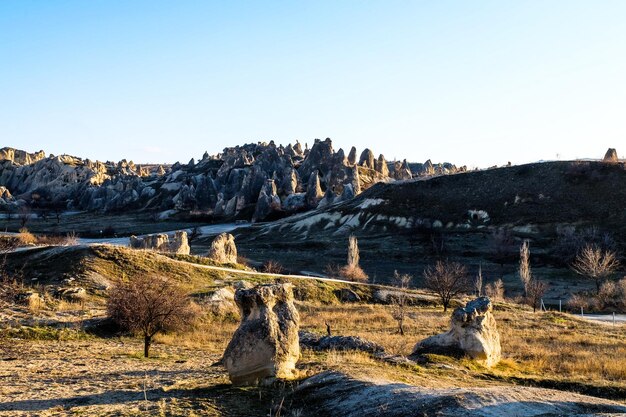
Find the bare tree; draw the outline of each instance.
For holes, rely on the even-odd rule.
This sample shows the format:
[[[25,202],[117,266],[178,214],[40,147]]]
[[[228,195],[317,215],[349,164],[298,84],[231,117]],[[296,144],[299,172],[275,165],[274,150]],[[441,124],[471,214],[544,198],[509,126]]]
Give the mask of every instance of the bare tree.
[[[616,256],[615,252],[608,250],[603,250],[599,247],[595,245],[588,245],[583,248],[574,261],[571,266],[576,273],[587,278],[595,280],[597,293],[600,291],[601,282],[612,274],[618,268],[620,264]]]
[[[180,330],[192,323],[195,317],[196,312],[187,295],[177,284],[166,278],[143,275],[132,279],[127,282],[120,282],[111,289],[107,303],[107,311],[110,317],[123,328],[133,332],[140,333],[144,339],[144,356],[148,357],[152,339],[157,333]]]
[[[478,297],[482,296],[483,286],[482,265],[483,264],[479,263],[479,268],[478,273],[474,280],[473,284],[474,288],[474,291]]]
[[[485,287],[485,293],[488,297],[494,301],[504,301],[505,289],[502,279],[499,279],[494,282],[486,284]]]
[[[523,285],[524,291],[524,296],[528,296],[528,287],[532,277],[532,273],[530,265],[530,254],[529,243],[526,239],[520,247],[520,257],[518,274]]]
[[[493,231],[490,237],[490,249],[493,259],[500,265],[501,269],[505,263],[513,259],[516,249],[515,239],[511,232],[504,228],[500,228]]]
[[[284,273],[284,269],[281,263],[275,260],[270,259],[263,264],[262,268],[263,272],[267,273],[276,274],[282,274]]]
[[[20,222],[20,228],[25,228],[26,225],[31,218],[31,211],[29,207],[25,205],[19,207],[18,212],[18,218]]]
[[[525,299],[526,303],[533,308],[533,312],[536,312],[537,309],[541,300],[548,288],[548,285],[544,282],[531,277],[530,281],[528,282],[527,287]]]
[[[408,274],[400,274],[396,271],[394,271],[394,277],[393,282],[395,286],[399,288],[399,290],[396,295],[391,298],[392,302],[392,316],[397,322],[400,335],[404,336],[404,321],[406,317],[406,311],[408,304],[408,296],[407,291],[411,282],[413,277]]]
[[[425,284],[426,288],[430,289],[438,295],[444,307],[444,313],[448,309],[451,300],[458,295],[463,293],[469,290],[471,286],[466,273],[466,268],[458,262],[438,261],[434,266],[428,266],[424,272]]]

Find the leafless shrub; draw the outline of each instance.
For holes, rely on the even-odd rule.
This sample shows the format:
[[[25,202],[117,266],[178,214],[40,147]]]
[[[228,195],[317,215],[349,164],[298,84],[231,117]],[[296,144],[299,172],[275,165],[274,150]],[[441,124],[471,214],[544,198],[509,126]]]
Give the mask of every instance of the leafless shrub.
[[[505,295],[505,288],[502,279],[499,279],[494,282],[486,284],[485,287],[485,295],[489,297],[492,301],[504,301]]]
[[[64,244],[67,246],[74,246],[78,244],[78,235],[73,231],[68,233],[67,233],[66,237],[65,235]]]
[[[14,250],[20,245],[17,239],[8,238],[0,240],[0,300],[11,303],[16,301],[17,296],[25,290],[25,287],[23,283],[23,275],[21,271],[13,271],[9,270],[7,258],[8,254]]]
[[[29,207],[24,205],[25,206],[20,206],[18,209],[18,218],[20,222],[20,226],[21,228],[25,228],[27,223],[31,218],[31,211]]]
[[[526,287],[526,291],[525,300],[526,304],[532,307],[534,313],[540,307],[540,302],[548,288],[548,285],[544,282],[535,278],[531,277]]]
[[[621,293],[618,283],[611,281],[604,281],[601,285],[597,295],[597,301],[598,307],[602,309],[606,309],[612,307],[618,307],[620,303]]]
[[[580,312],[581,310],[585,311],[589,311],[595,309],[597,305],[595,297],[590,297],[584,294],[575,294],[570,297],[566,304],[569,308],[575,312]]]
[[[351,265],[347,265],[340,268],[339,271],[339,276],[343,278],[351,281],[360,282],[367,282],[369,277],[358,265],[349,266]]]
[[[274,274],[281,274],[285,271],[283,267],[278,261],[274,260],[267,260],[263,265],[263,269],[262,267],[263,272]]]
[[[597,227],[590,227],[582,228],[579,230],[573,227],[564,227],[557,230],[557,235],[556,244],[554,248],[555,257],[566,265],[570,265],[575,259],[578,254],[588,245],[594,245],[605,251],[615,251],[616,247],[616,242],[610,233],[602,231]]]
[[[347,265],[338,269],[338,275],[343,278],[353,281],[360,282],[367,282],[368,276],[359,265],[360,256],[359,251],[357,238],[352,234],[349,238],[348,246]]]
[[[470,289],[471,285],[468,279],[465,267],[458,262],[442,261],[438,261],[434,266],[428,266],[424,272],[425,286],[438,295],[442,303],[445,312],[448,308],[452,299],[460,294],[466,292]]]
[[[490,251],[493,259],[502,266],[507,262],[514,259],[514,255],[516,250],[516,245],[515,238],[508,229],[502,228],[493,231],[490,237]]]
[[[612,274],[620,265],[617,259],[615,252],[611,251],[606,251],[595,245],[586,245],[578,255],[572,264],[572,269],[578,274],[591,280],[595,280],[597,293],[599,294],[601,282]]]
[[[19,230],[17,237],[17,238],[20,244],[23,245],[29,245],[34,244],[37,242],[37,238],[25,228],[24,227]]]
[[[619,298],[618,302],[619,306],[623,309],[626,309],[626,275],[625,277],[618,281],[617,285],[618,287],[618,294]]]
[[[400,290],[396,296],[392,298],[392,316],[397,323],[400,335],[404,336],[404,321],[406,317],[406,310],[408,302],[408,298],[407,291],[412,280],[412,276],[407,274],[400,274],[396,271],[394,271],[394,277],[393,282]]]
[[[181,330],[192,323],[197,313],[187,294],[174,282],[165,278],[143,275],[132,279],[127,282],[120,282],[110,289],[107,310],[109,316],[124,329],[141,334],[144,339],[144,356],[148,357],[152,339],[157,333]]]
[[[190,243],[196,239],[200,236],[200,229],[197,227],[193,227],[190,231],[189,235],[188,236],[188,242]]]

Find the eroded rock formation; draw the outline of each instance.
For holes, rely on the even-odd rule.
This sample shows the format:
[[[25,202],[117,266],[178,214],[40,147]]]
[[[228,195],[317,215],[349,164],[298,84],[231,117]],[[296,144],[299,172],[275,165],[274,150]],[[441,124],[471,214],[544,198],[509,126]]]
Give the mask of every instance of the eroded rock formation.
[[[618,162],[618,156],[615,148],[609,148],[605,154],[603,161],[606,162],[614,163]]]
[[[194,211],[219,216],[236,217],[261,221],[270,216],[274,218],[317,207],[321,200],[325,205],[339,198],[344,200],[360,193],[378,182],[411,178],[415,175],[434,175],[458,172],[457,168],[449,164],[409,164],[405,162],[388,163],[382,154],[376,159],[372,151],[365,148],[357,162],[357,149],[352,147],[347,157],[342,149],[334,150],[330,139],[316,140],[310,149],[298,143],[284,147],[273,142],[249,144],[224,149],[222,153],[212,156],[206,153],[198,160],[192,159],[186,164],[176,163],[168,167],[157,165],[137,165],[132,161],[102,162],[65,155],[46,157],[44,152],[29,153],[11,148],[0,149],[0,187],[5,187],[12,199],[1,197],[0,208],[25,204],[36,210],[81,210],[111,212],[132,210],[158,212],[173,210],[184,213]]]
[[[213,240],[207,256],[218,263],[224,263],[237,264],[237,250],[233,235],[228,233],[222,233]]]
[[[187,255],[190,254],[190,248],[188,242],[188,236],[186,231],[177,231],[171,240],[167,234],[160,234],[148,235],[141,237],[132,236],[129,238],[131,247],[137,249],[142,249],[155,250],[155,251]]]
[[[299,315],[293,303],[293,292],[291,284],[270,284],[258,286],[250,289],[238,289],[235,294],[235,301],[240,309],[242,320],[232,339],[226,349],[223,358],[223,362],[228,372],[231,382],[236,385],[255,385],[267,378],[288,378],[294,375],[296,363],[300,355],[299,339],[298,335],[299,325]]]
[[[499,362],[501,355],[500,338],[492,311],[492,303],[488,297],[481,297],[467,303],[465,307],[459,307],[453,311],[449,331],[438,335],[432,336],[418,343],[415,347],[412,356],[427,353],[447,354],[455,356],[460,355],[466,355],[491,367]]]

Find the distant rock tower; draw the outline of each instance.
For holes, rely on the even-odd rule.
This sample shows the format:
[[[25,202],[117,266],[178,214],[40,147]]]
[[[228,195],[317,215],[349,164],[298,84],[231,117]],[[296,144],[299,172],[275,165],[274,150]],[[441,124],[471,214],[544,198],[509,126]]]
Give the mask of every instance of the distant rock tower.
[[[617,153],[615,148],[609,148],[605,154],[603,161],[604,162],[614,163],[618,162],[618,158]]]

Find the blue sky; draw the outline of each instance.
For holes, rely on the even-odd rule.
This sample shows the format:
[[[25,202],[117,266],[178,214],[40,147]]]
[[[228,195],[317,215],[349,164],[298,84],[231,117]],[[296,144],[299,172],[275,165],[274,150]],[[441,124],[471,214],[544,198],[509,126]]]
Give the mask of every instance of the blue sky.
[[[108,160],[127,158],[139,162],[184,162],[207,151],[215,153],[227,146],[272,139],[281,144],[331,137],[336,148],[356,145],[359,151],[366,147],[391,159],[448,161],[476,166],[561,158],[601,157],[608,146],[616,147],[620,156],[626,152],[626,1],[468,1],[303,1],[249,2],[227,1],[57,1],[1,0],[0,9],[0,145]]]

